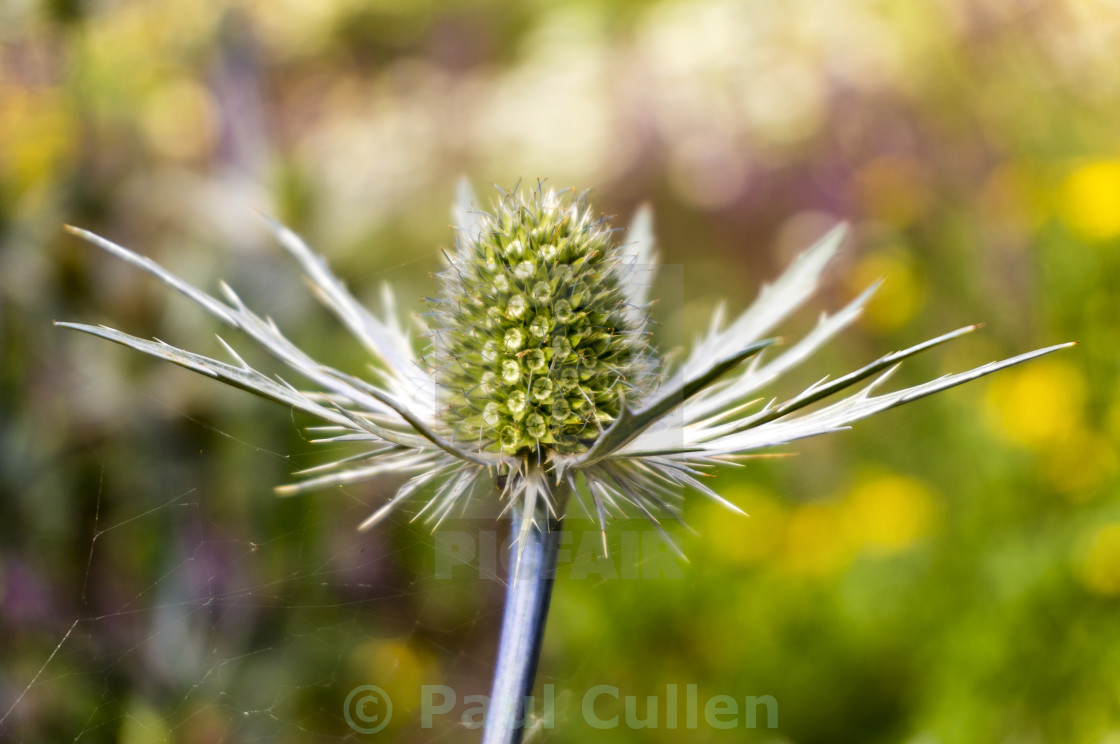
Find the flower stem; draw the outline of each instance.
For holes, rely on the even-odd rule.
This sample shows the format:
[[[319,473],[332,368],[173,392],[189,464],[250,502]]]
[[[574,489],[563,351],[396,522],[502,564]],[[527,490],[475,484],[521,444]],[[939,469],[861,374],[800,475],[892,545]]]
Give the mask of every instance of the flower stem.
[[[510,547],[509,576],[503,620],[489,709],[485,722],[483,744],[519,744],[525,729],[526,697],[532,694],[535,676],[553,583],[562,524],[559,520],[547,520],[543,532],[539,524],[530,527],[524,534],[524,545],[516,539],[521,532],[521,521],[526,518],[519,510],[513,510],[512,542]]]

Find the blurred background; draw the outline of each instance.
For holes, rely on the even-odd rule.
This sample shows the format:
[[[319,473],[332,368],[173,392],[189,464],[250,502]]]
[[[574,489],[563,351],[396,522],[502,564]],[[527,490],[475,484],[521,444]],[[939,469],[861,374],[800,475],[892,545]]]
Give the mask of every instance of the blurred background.
[[[883,275],[886,282],[858,325],[772,391],[777,396],[966,323],[986,322],[984,331],[914,359],[891,382],[899,386],[1063,340],[1080,346],[798,446],[796,457],[755,461],[715,482],[751,519],[691,498],[677,537],[689,560],[674,578],[559,577],[538,680],[556,687],[559,721],[539,741],[971,744],[1120,743],[1120,498],[1116,441],[1120,431],[1120,8],[1108,0],[861,0],[843,3],[709,0],[646,2],[126,0],[5,0],[0,6],[0,740],[18,742],[474,741],[478,734],[447,719],[421,730],[416,705],[421,684],[451,684],[460,695],[487,692],[504,590],[481,571],[436,578],[437,539],[403,512],[368,535],[353,529],[393,484],[388,481],[280,500],[271,488],[333,453],[309,444],[292,413],[128,350],[50,326],[55,318],[105,324],[219,357],[216,321],[147,277],[61,231],[64,222],[87,227],[146,254],[211,291],[223,277],[315,356],[361,374],[363,353],[316,304],[253,210],[274,214],[302,233],[375,308],[381,283],[396,287],[402,314],[418,313],[451,237],[449,203],[462,173],[486,196],[521,179],[586,189],[599,210],[625,221],[642,201],[653,204],[663,260],[679,266],[659,313],[665,347],[690,340],[721,297],[736,311],[806,243],[841,218],[855,228],[822,293],[788,328],[801,331]],[[601,683],[639,698],[696,683],[702,695],[773,695],[781,711],[777,729],[593,731],[579,717],[582,692]],[[378,684],[395,697],[394,720],[378,737],[361,737],[345,723],[344,699],[359,684]]]

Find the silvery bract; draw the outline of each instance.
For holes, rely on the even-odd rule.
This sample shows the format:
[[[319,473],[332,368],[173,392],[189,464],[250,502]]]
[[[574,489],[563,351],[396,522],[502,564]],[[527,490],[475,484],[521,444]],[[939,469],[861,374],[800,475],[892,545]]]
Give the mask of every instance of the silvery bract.
[[[794,344],[777,348],[766,334],[813,295],[820,277],[845,235],[839,226],[803,254],[741,314],[727,323],[721,310],[681,363],[669,364],[650,346],[648,293],[657,259],[648,209],[639,210],[628,232],[619,235],[593,214],[582,198],[542,188],[501,194],[488,213],[477,209],[470,188],[464,184],[454,209],[456,244],[441,275],[442,293],[420,319],[427,327],[411,331],[397,319],[390,289],[384,288],[385,317],[378,317],[361,305],[298,236],[282,226],[272,225],[278,240],[300,264],[320,298],[376,360],[377,377],[358,377],[317,362],[285,338],[273,322],[250,311],[230,287],[221,284],[224,301],[196,289],[148,259],[82,229],[74,233],[158,277],[227,324],[246,333],[314,387],[307,390],[249,367],[225,341],[231,364],[104,327],[67,323],[60,324],[121,343],[305,412],[324,423],[328,442],[362,442],[368,447],[362,454],[300,473],[310,478],[278,490],[292,492],[365,480],[386,473],[412,475],[360,528],[369,528],[405,500],[427,493],[419,512],[437,524],[476,494],[497,493],[505,509],[520,508],[522,531],[565,509],[568,493],[601,523],[630,506],[651,519],[678,512],[681,492],[694,491],[737,509],[696,477],[719,464],[809,436],[841,430],[854,421],[1066,346],[1053,346],[890,393],[873,392],[904,358],[975,329],[972,325],[884,357],[840,378],[825,378],[789,400],[765,402],[759,393],[857,318],[874,285]],[[826,400],[869,378],[862,390],[830,402]]]

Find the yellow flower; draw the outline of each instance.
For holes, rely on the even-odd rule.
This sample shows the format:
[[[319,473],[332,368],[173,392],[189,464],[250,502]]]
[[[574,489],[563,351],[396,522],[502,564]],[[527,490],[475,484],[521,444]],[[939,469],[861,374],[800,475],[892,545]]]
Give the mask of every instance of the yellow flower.
[[[1085,541],[1077,567],[1079,576],[1083,584],[1092,592],[1110,596],[1120,595],[1120,522],[1111,522],[1093,530]]]
[[[875,552],[893,553],[905,550],[930,532],[936,515],[936,504],[934,495],[926,484],[916,479],[896,474],[883,473],[871,475],[860,480],[845,498],[843,513],[845,529],[853,545]]]
[[[1036,365],[1013,371],[999,379],[988,389],[985,402],[986,415],[992,428],[1007,440],[1029,449],[1044,449],[1079,428],[1086,393],[1083,378],[1074,366],[1063,361],[1047,360]]]
[[[1079,166],[1070,173],[1065,182],[1062,195],[1062,212],[1066,222],[1083,238],[1090,241],[1104,241],[1120,236],[1120,159],[1091,161]]]

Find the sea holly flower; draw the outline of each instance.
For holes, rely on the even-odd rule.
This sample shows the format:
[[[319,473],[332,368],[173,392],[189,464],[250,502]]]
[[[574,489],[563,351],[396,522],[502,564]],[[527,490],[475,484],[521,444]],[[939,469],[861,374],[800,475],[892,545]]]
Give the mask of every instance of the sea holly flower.
[[[476,210],[470,188],[464,186],[453,212],[457,227],[455,246],[440,277],[441,292],[420,320],[427,328],[411,331],[398,319],[391,289],[383,288],[384,317],[365,309],[294,232],[270,222],[278,241],[299,262],[321,300],[344,323],[377,363],[375,377],[358,377],[316,361],[292,344],[272,321],[253,312],[228,285],[220,284],[224,300],[198,290],[152,261],[82,229],[68,230],[158,277],[227,324],[241,330],[315,387],[302,389],[250,367],[223,339],[232,364],[102,326],[60,323],[132,347],[305,412],[321,422],[326,441],[363,442],[371,448],[360,455],[307,471],[313,477],[279,489],[288,493],[365,480],[387,472],[416,474],[360,527],[367,530],[397,506],[435,486],[421,511],[437,524],[497,475],[502,503],[523,513],[525,530],[545,511],[557,518],[565,509],[559,494],[565,490],[586,503],[602,524],[625,503],[652,517],[676,510],[676,495],[683,487],[735,508],[695,477],[723,461],[846,427],[854,421],[1060,348],[1053,346],[891,393],[872,394],[904,358],[974,330],[972,325],[884,357],[839,378],[822,380],[789,400],[760,403],[759,393],[856,319],[875,289],[874,285],[795,344],[763,353],[776,342],[766,335],[812,296],[823,270],[841,243],[846,229],[838,226],[802,255],[740,315],[725,323],[722,308],[681,365],[668,365],[651,345],[649,288],[657,259],[648,209],[640,211],[626,234],[615,233],[581,198],[543,188],[501,194],[490,211]],[[807,412],[808,408],[877,375],[862,391]],[[660,426],[672,416],[679,426]]]
[[[657,258],[648,208],[640,210],[626,233],[614,232],[580,196],[538,187],[501,193],[487,212],[478,208],[466,184],[453,208],[455,247],[446,254],[438,292],[413,330],[397,319],[391,289],[384,289],[382,317],[366,310],[294,232],[270,222],[279,242],[301,266],[322,302],[343,322],[376,363],[374,375],[353,375],[314,360],[286,338],[272,321],[256,314],[224,283],[221,299],[195,288],[150,260],[85,230],[67,229],[164,281],[225,323],[242,331],[311,385],[307,390],[251,367],[223,340],[230,363],[100,326],[59,324],[107,338],[300,410],[318,420],[324,441],[362,443],[367,448],[356,456],[304,471],[305,480],[279,489],[287,493],[367,480],[387,472],[412,476],[359,527],[366,530],[407,500],[425,497],[417,514],[437,525],[472,497],[492,494],[514,515],[517,574],[534,582],[511,581],[486,741],[516,741],[517,700],[531,685],[555,552],[554,537],[570,498],[598,520],[605,537],[608,517],[635,510],[656,524],[662,515],[678,516],[682,493],[693,492],[740,511],[698,478],[716,466],[803,438],[841,430],[862,418],[1068,346],[1052,346],[896,391],[877,393],[893,369],[907,357],[970,332],[972,325],[887,355],[841,377],[826,378],[787,400],[765,399],[764,390],[855,320],[875,290],[874,285],[795,343],[779,346],[768,334],[812,296],[846,232],[840,225],[805,252],[743,312],[728,321],[721,309],[681,363],[669,363],[651,344],[649,291]]]

